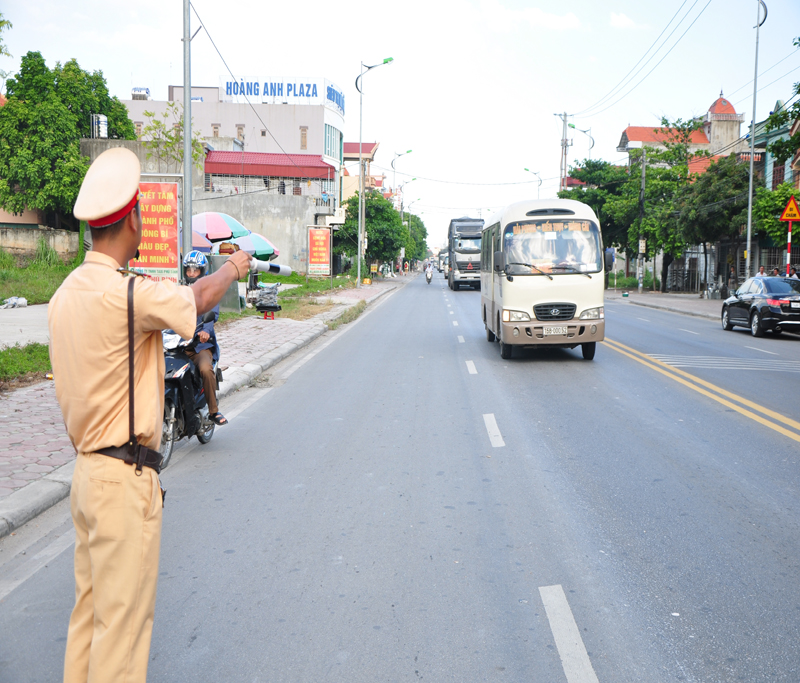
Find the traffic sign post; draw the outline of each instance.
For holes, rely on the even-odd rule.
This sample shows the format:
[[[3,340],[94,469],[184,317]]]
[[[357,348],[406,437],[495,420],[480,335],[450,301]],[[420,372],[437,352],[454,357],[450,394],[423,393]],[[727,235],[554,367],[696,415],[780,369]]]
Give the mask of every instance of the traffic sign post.
[[[791,260],[791,245],[792,225],[794,220],[800,220],[800,208],[794,196],[792,195],[779,219],[781,221],[788,222],[787,256],[786,265],[786,275],[790,276]]]

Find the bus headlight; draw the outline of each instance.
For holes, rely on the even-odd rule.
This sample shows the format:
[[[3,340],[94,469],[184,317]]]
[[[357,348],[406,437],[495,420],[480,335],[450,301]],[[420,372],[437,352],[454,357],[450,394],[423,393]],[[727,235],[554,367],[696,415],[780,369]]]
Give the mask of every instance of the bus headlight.
[[[579,319],[581,320],[604,319],[604,306],[599,306],[601,307],[592,308],[584,310],[580,315]]]
[[[527,322],[531,320],[529,314],[523,311],[517,311],[504,309],[502,313],[502,318],[503,322]]]

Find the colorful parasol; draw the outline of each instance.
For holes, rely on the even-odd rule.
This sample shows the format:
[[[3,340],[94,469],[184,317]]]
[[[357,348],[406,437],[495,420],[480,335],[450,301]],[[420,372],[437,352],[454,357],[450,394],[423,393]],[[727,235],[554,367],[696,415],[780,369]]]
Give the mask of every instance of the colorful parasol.
[[[247,235],[235,238],[227,241],[234,243],[242,250],[252,255],[257,259],[266,261],[275,259],[279,254],[279,250],[275,248],[271,242],[259,234],[251,232]],[[219,243],[214,246],[214,253],[218,253],[220,249]]]
[[[235,219],[226,214],[214,212],[206,212],[192,216],[192,230],[197,233],[205,237],[209,241],[214,242],[239,237],[249,234],[249,230]]]
[[[200,251],[205,253],[209,253],[212,247],[212,243],[206,237],[199,233],[192,230],[192,249]]]

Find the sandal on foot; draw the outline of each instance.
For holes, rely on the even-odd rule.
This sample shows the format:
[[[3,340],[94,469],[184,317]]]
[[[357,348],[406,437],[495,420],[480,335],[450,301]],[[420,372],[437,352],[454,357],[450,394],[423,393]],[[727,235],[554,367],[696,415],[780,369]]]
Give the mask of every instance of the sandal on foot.
[[[209,419],[210,419],[217,425],[225,425],[229,423],[226,417],[220,412],[216,412],[216,413],[209,415]]]

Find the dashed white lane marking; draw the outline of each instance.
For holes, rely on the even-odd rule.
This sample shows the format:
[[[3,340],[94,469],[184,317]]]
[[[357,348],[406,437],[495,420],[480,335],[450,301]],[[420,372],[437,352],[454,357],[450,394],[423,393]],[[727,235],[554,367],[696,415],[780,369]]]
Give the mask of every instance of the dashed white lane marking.
[[[74,528],[60,536],[38,553],[11,575],[0,580],[0,602],[17,587],[29,579],[50,562],[54,560],[63,552],[72,546],[75,541],[75,532]]]
[[[638,317],[636,318],[642,321],[649,322],[650,322],[649,319],[641,318],[642,317]]]
[[[745,346],[745,348],[751,349],[753,350],[760,351],[760,352],[772,355],[779,355],[777,353],[758,348],[757,347]]]
[[[682,328],[677,328],[678,330],[682,331],[695,335],[699,336],[700,333],[695,332]]]
[[[561,585],[554,585],[539,588],[540,593],[568,683],[599,683],[590,661],[578,628]]]
[[[469,360],[465,362],[467,363],[466,364],[469,374],[477,374],[477,370],[473,361]]]
[[[454,315],[454,311],[451,310],[449,313],[452,315]]]
[[[456,326],[458,326],[458,322],[457,321],[453,321],[453,325]]]
[[[459,343],[465,343],[465,340],[463,336],[460,335],[456,338],[458,338]]]
[[[504,447],[505,443],[503,439],[496,421],[494,414],[484,414],[483,417],[491,445],[495,448],[500,447]]]

